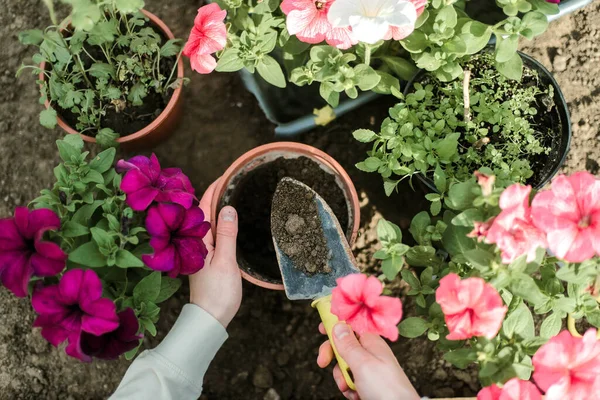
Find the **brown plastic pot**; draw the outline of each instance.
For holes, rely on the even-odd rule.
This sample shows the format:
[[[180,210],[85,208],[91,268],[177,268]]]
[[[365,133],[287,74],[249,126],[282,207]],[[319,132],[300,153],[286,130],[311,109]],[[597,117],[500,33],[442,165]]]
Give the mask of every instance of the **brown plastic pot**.
[[[222,207],[226,205],[229,198],[233,193],[237,182],[251,170],[282,157],[289,158],[306,157],[316,162],[328,172],[334,175],[344,194],[349,214],[348,227],[346,234],[348,241],[352,245],[357,237],[360,220],[360,207],[357,193],[353,183],[347,173],[339,163],[330,156],[314,147],[303,144],[290,142],[277,142],[255,148],[244,154],[233,163],[222,176],[216,189],[212,200],[211,221],[216,221],[218,212]],[[262,276],[257,272],[246,266],[244,260],[240,258],[238,253],[238,262],[242,276],[248,281],[261,287],[274,290],[284,290],[283,284],[274,282],[270,279]]]
[[[118,138],[117,141],[123,148],[128,149],[152,147],[168,137],[174,130],[180,118],[182,110],[182,85],[175,89],[167,105],[160,115],[151,123],[144,128],[132,134]],[[175,39],[174,35],[165,23],[155,15],[145,10],[140,10],[150,21],[154,25],[161,30],[168,40]],[[59,116],[57,116],[59,126],[69,134],[80,134],[69,125]],[[177,78],[182,79],[184,76],[184,69],[183,60],[180,58],[177,64]],[[81,134],[80,135],[85,142],[96,143],[96,138]],[[39,76],[40,81],[47,78],[42,71]],[[42,62],[39,67],[44,71],[46,67],[46,63]],[[51,105],[47,99],[45,105],[47,109]]]

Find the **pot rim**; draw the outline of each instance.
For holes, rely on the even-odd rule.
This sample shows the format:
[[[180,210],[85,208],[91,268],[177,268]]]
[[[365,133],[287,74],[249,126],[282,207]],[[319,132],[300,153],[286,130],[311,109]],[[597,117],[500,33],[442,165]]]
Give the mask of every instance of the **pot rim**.
[[[351,228],[350,246],[354,243],[358,235],[358,230],[360,226],[360,205],[356,189],[350,177],[346,171],[334,158],[322,151],[312,146],[300,143],[292,142],[274,142],[254,148],[243,154],[236,160],[231,165],[222,175],[215,189],[212,200],[211,209],[211,222],[214,226],[217,219],[217,214],[219,203],[232,178],[238,174],[241,170],[253,160],[269,153],[279,151],[285,151],[307,156],[317,160],[335,171],[346,187],[349,197],[349,213],[353,215],[353,224]],[[283,291],[285,285],[281,284],[263,281],[239,268],[243,278],[256,285],[267,289]],[[213,229],[213,235],[216,235],[216,230]]]
[[[534,189],[541,189],[555,177],[565,163],[570,150],[572,138],[572,131],[571,118],[567,101],[563,93],[561,88],[553,74],[540,62],[531,56],[520,51],[516,51],[523,60],[531,63],[533,68],[537,70],[546,76],[555,90],[555,98],[559,98],[560,104],[556,105],[560,117],[564,112],[565,121],[561,121],[561,135],[564,141],[566,138],[566,143],[562,143],[558,150],[564,149],[557,163],[544,180],[534,186]],[[419,82],[420,79],[429,72],[421,68],[411,79],[407,84],[403,93],[405,96],[409,94],[414,84]],[[438,192],[432,179],[420,173],[415,173],[416,177],[428,187],[431,191]],[[488,45],[482,51],[492,49],[494,45]]]
[[[180,99],[183,85],[179,85],[174,91],[165,108],[157,118],[148,125],[142,129],[129,135],[119,137],[115,142],[122,144],[135,141],[149,134],[157,128],[167,117],[173,110]],[[175,39],[174,35],[168,26],[158,17],[154,14],[142,8],[141,13],[143,14],[164,33],[168,40]],[[69,134],[79,134],[85,142],[97,143],[95,137],[88,136],[80,133],[69,125],[62,119],[60,115],[57,115],[57,122],[60,127]],[[180,79],[184,77],[184,69],[183,60],[181,56],[177,62],[177,78]],[[46,65],[46,60],[40,64],[40,69],[44,72]],[[46,77],[44,73],[40,71],[39,79],[45,81]],[[47,109],[50,107],[50,102],[47,98],[44,104]]]

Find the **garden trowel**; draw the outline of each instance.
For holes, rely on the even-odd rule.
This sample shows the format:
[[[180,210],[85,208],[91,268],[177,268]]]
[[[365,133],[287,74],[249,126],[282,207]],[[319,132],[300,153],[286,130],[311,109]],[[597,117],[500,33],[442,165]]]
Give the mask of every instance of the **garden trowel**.
[[[273,240],[277,258],[281,272],[287,297],[291,300],[312,300],[312,307],[318,310],[341,370],[349,387],[355,391],[355,387],[347,363],[340,357],[334,344],[332,333],[333,326],[338,322],[338,318],[331,313],[331,291],[337,286],[336,279],[351,274],[360,272],[356,265],[352,252],[338,221],[330,207],[316,192],[306,185],[291,178],[283,178],[279,184],[276,193],[284,191],[278,190],[284,185],[293,185],[305,192],[307,196],[315,202],[318,216],[326,241],[330,256],[328,263],[331,273],[320,273],[310,276],[295,267],[293,262],[278,244],[274,233]],[[284,202],[280,201],[273,201],[271,218],[278,211]],[[273,199],[278,200],[278,194]],[[301,246],[306,244],[296,243]]]

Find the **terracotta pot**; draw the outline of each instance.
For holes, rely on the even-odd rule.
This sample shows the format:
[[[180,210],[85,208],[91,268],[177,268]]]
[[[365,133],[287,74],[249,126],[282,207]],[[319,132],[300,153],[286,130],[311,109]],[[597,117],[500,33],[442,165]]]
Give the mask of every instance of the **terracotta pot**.
[[[167,105],[160,115],[151,123],[144,128],[132,134],[118,138],[117,141],[123,148],[127,149],[152,147],[168,137],[173,131],[180,119],[182,108],[182,88],[180,85],[173,93]],[[169,39],[175,39],[174,35],[165,23],[155,15],[145,10],[140,11]],[[65,122],[59,115],[58,118],[58,125],[69,134],[80,134]],[[184,69],[183,60],[180,58],[177,65],[177,78],[184,78]],[[87,142],[96,143],[96,138],[81,134],[82,139]],[[46,80],[45,74],[42,72],[39,76],[39,80]],[[46,62],[41,62],[40,69],[45,70]],[[44,105],[48,108],[51,105],[47,99]]]
[[[326,170],[334,175],[345,196],[349,214],[347,237],[351,246],[356,239],[360,222],[360,207],[357,193],[353,183],[347,173],[340,164],[327,154],[313,147],[304,144],[288,142],[277,142],[255,148],[244,154],[233,163],[223,175],[216,189],[212,200],[211,221],[216,221],[218,212],[225,204],[226,196],[230,196],[235,186],[237,179],[243,176],[248,172],[258,167],[281,157],[292,158],[304,156],[316,162]],[[275,282],[246,267],[244,260],[238,256],[238,262],[243,277],[250,282],[265,288],[275,290],[284,290],[283,284]]]

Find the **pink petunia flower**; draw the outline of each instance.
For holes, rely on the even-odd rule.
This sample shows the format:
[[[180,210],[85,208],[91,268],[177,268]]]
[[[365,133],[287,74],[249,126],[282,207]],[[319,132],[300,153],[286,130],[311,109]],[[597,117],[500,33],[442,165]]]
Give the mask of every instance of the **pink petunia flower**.
[[[502,388],[500,388],[494,384],[481,390],[477,396],[477,400],[542,400],[542,395],[533,382],[521,380],[517,378],[513,378],[504,384]]]
[[[494,218],[492,218],[485,222],[480,222],[474,221],[474,228],[466,237],[477,239],[478,242],[482,242],[485,240],[490,228],[491,228]]]
[[[133,349],[139,345],[139,341],[143,338],[143,334],[138,334],[139,326],[139,322],[132,308],[127,308],[117,314],[119,321],[119,327],[114,331],[98,336],[85,332],[82,333],[81,344],[81,348],[84,354],[91,357],[95,357],[100,359],[111,360],[117,359],[121,355]]]
[[[383,284],[376,277],[368,277],[363,274],[352,274],[337,280],[337,287],[332,290],[331,312],[341,320],[349,324],[357,334],[370,333],[378,334],[394,341],[398,339],[398,330],[397,326],[402,317],[402,304],[400,299],[381,295],[383,291]]]
[[[537,351],[533,358],[534,373],[533,378],[539,387],[545,391],[545,400],[588,400],[595,399],[600,393],[600,342],[596,337],[596,329],[589,329],[582,338],[573,337],[567,330],[552,338]]]
[[[414,26],[404,26],[400,27],[396,26],[390,26],[389,30],[383,40],[389,40],[393,38],[395,40],[402,40],[409,36],[414,30]],[[408,0],[415,5],[418,17],[423,13],[428,0]]]
[[[531,186],[525,186],[518,184],[513,184],[506,189],[501,195],[499,204],[502,211],[494,220],[493,224],[486,234],[486,239],[488,243],[496,244],[502,252],[502,261],[507,264],[510,263],[523,254],[527,254],[527,261],[529,262],[535,259],[537,248],[546,248],[547,244],[545,235],[532,223],[531,216],[531,211],[529,205],[529,196],[531,192]]]
[[[41,209],[30,211],[25,207],[16,207],[13,218],[0,219],[0,282],[9,290],[19,297],[25,297],[28,292],[28,285],[32,275],[43,277],[54,276],[64,269],[67,257],[58,244],[43,240],[44,233],[50,230],[58,230],[60,226],[60,218],[50,209]]]
[[[351,29],[347,28],[334,28],[326,17],[331,6],[335,0],[284,0],[281,4],[281,9],[287,16],[286,22],[288,31],[291,35],[295,35],[299,40],[306,43],[315,44],[325,41],[330,45],[342,49],[348,49],[359,42],[353,36]]]
[[[194,195],[195,192],[188,177],[178,168],[170,168],[162,169],[156,156],[153,153],[150,158],[143,156],[137,156],[127,161],[121,160],[117,163],[117,170],[119,173],[126,172],[121,184],[121,189],[127,196],[126,202],[134,211],[143,211],[147,209],[152,202],[165,203],[176,203],[181,205],[186,208],[190,208],[196,198]]]
[[[150,243],[155,252],[153,255],[145,255],[141,258],[147,266],[154,270],[168,272],[170,277],[175,277],[180,274],[187,275],[194,274],[203,268],[205,258],[208,252],[202,240],[210,229],[210,223],[206,221],[204,214],[200,208],[194,208],[187,210],[178,204],[159,204],[149,209],[146,221],[146,228],[151,236]]]
[[[533,200],[531,214],[533,223],[541,230],[546,233],[549,247],[556,256],[569,262],[579,263],[591,258],[596,254],[600,254],[600,181],[588,172],[577,172],[568,177],[564,175],[558,176],[552,183],[551,190],[544,191],[537,194]]]
[[[481,278],[474,277],[461,280],[457,274],[451,273],[440,280],[440,285],[436,292],[436,300],[440,305],[445,316],[445,320],[450,333],[446,338],[450,340],[463,340],[483,336],[491,339],[495,337],[500,329],[508,308],[503,305],[502,299],[494,287],[486,282]]]
[[[491,195],[494,187],[496,177],[493,175],[489,175],[476,171],[474,174],[477,179],[477,181],[482,190],[482,194],[487,197]]]
[[[68,339],[67,354],[83,361],[91,361],[90,357],[81,350],[81,341],[82,331],[98,336],[113,331],[119,326],[119,318],[117,317],[115,304],[110,300],[102,297],[102,284],[96,273],[92,270],[73,269],[65,272],[58,284],[44,287],[40,286],[36,287],[32,296],[32,304],[35,311],[39,314],[32,326],[42,328],[41,335],[54,346],[58,345]]]
[[[217,62],[212,54],[223,49],[227,41],[227,29],[224,20],[226,18],[227,12],[219,7],[215,2],[204,6],[198,9],[198,13],[194,21],[194,26],[191,31],[188,41],[184,47],[183,51],[183,55],[189,57],[192,69],[202,74],[209,74],[216,68]]]

